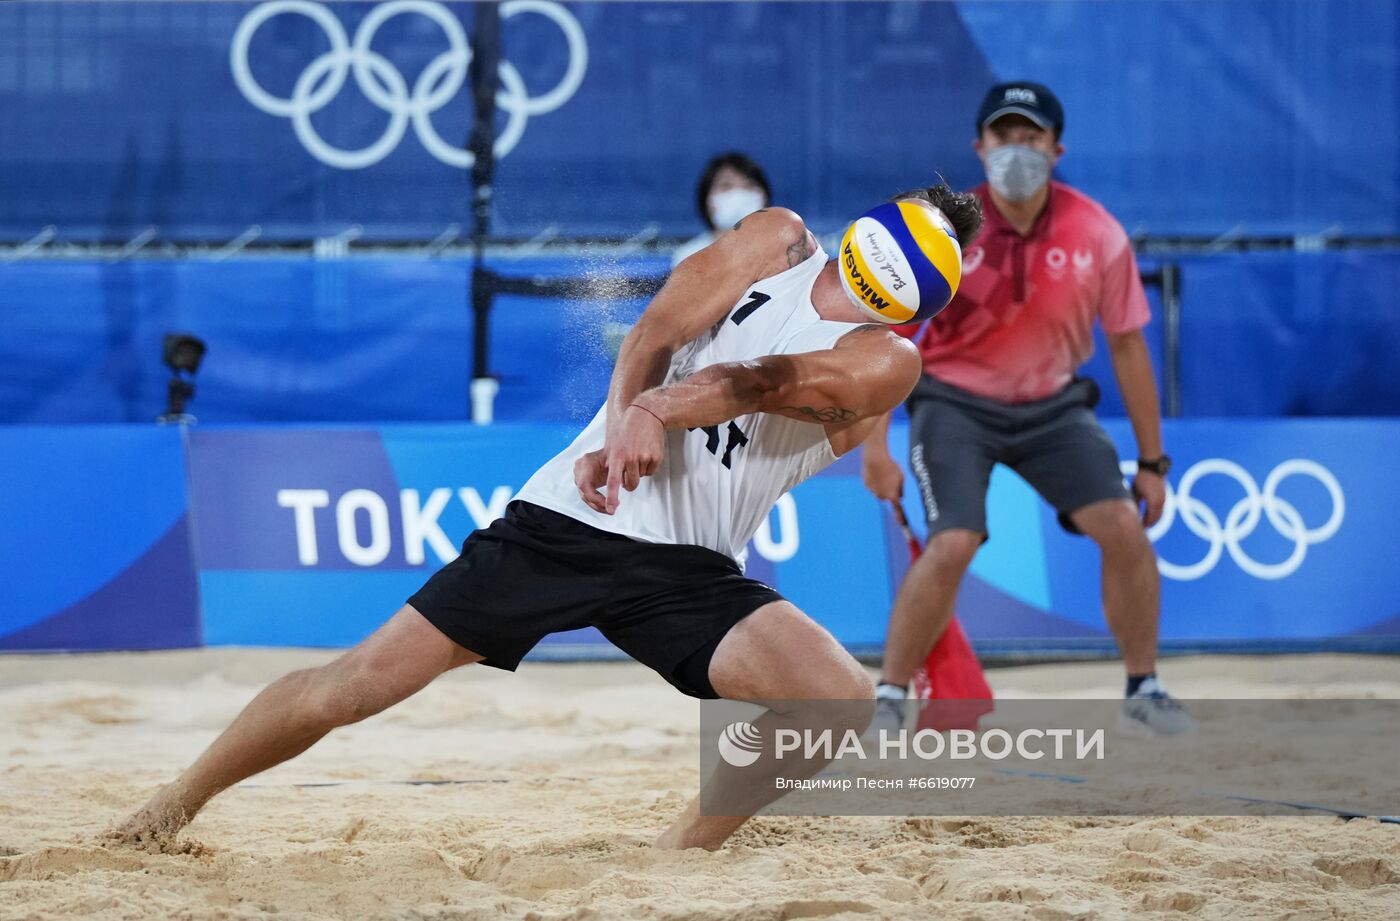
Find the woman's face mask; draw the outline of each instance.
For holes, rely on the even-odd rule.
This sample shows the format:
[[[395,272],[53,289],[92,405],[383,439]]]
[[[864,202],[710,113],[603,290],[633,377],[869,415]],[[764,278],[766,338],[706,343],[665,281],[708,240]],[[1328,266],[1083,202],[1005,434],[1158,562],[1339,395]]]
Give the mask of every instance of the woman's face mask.
[[[987,153],[985,160],[986,173],[991,187],[1001,196],[1011,202],[1020,202],[1031,198],[1048,180],[1050,172],[1050,161],[1046,154],[1025,145],[1006,145],[994,149]]]
[[[716,229],[727,230],[745,217],[759,210],[765,206],[764,194],[757,190],[745,188],[735,188],[711,194],[708,200],[710,217]]]

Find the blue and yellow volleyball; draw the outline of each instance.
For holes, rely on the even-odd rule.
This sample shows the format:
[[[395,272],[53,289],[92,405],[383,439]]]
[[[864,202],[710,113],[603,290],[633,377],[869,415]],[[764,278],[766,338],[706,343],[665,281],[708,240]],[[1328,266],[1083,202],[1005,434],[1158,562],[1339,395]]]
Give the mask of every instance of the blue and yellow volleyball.
[[[842,240],[838,259],[842,283],[849,296],[866,315],[885,324],[906,324],[930,319],[946,307],[956,292],[961,278],[962,255],[954,230],[941,213],[923,204],[906,201],[882,204],[861,216],[848,228]]]

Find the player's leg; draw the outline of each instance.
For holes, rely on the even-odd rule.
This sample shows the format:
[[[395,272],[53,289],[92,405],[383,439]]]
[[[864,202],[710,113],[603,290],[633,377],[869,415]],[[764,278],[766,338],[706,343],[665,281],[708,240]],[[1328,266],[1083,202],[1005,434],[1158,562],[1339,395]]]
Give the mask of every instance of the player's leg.
[[[1168,692],[1156,673],[1160,611],[1160,578],[1155,555],[1135,504],[1128,500],[1110,499],[1087,504],[1068,515],[1074,526],[1095,541],[1102,553],[1102,597],[1106,620],[1120,647],[1127,675],[1126,699],[1118,723],[1119,731],[1134,735],[1165,736],[1193,731],[1198,724]]]
[[[1127,675],[1124,707],[1119,722],[1120,730],[1141,735],[1169,735],[1193,730],[1195,722],[1164,689],[1155,673],[1160,615],[1160,584],[1155,555],[1136,506],[1124,484],[1114,446],[1094,416],[1091,407],[1096,390],[1088,380],[1069,387],[1058,406],[1053,399],[1039,424],[1029,426],[1014,468],[1058,510],[1061,523],[1067,530],[1088,535],[1101,550],[1102,599],[1107,622],[1120,647]]]
[[[481,659],[476,654],[457,645],[410,606],[405,606],[368,638],[332,662],[319,667],[295,671],[271,683],[248,704],[233,722],[178,779],[165,787],[114,832],[118,837],[140,842],[165,840],[191,821],[208,800],[231,785],[296,756],[337,727],[357,722],[411,696],[445,671]]]
[[[1159,585],[1154,553],[1122,477],[1116,449],[1092,411],[1098,392],[1092,380],[1080,379],[1052,399],[1025,409],[1024,432],[1015,445],[1013,468],[1058,511],[1061,524],[1067,531],[1088,535],[1101,549],[1103,599],[1106,621],[1119,643],[1128,675],[1149,675],[1155,666],[1159,612]]]
[[[991,473],[999,451],[997,434],[986,417],[987,410],[946,394],[922,384],[911,403],[910,464],[925,509],[929,538],[924,552],[907,572],[896,595],[887,632],[880,682],[906,688],[952,619],[961,580],[987,534],[985,499]]]
[[[1101,551],[1102,598],[1106,622],[1118,642],[1126,670],[1131,675],[1146,675],[1155,671],[1160,617],[1160,580],[1154,552],[1144,530],[1138,510],[1129,500],[1108,499],[1091,503],[1070,513],[1069,517],[1078,530],[1093,540]]]
[[[840,737],[846,730],[863,731],[873,711],[873,685],[861,665],[824,629],[787,601],[775,601],[762,607],[730,628],[714,650],[707,673],[714,692],[722,698],[770,703],[770,709],[754,725],[767,736],[784,726],[831,729]],[[656,843],[659,848],[717,848],[758,808],[781,795],[758,763],[746,767],[742,773],[721,761],[706,783],[706,791],[692,801]],[[744,803],[743,815],[701,815],[701,799]],[[819,703],[804,707],[802,701],[841,701],[837,706]],[[814,760],[808,766],[814,774],[823,764]],[[790,764],[784,776],[793,776]]]

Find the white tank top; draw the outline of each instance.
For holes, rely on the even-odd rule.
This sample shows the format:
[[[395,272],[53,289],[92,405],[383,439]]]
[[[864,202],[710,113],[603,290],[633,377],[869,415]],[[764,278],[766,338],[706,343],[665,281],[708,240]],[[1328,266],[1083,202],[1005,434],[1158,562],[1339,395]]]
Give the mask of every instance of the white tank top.
[[[757,412],[704,429],[667,431],[665,457],[654,475],[642,479],[636,491],[622,493],[618,509],[612,517],[594,511],[583,502],[573,481],[573,466],[578,457],[604,446],[606,405],[568,448],[541,467],[514,497],[555,511],[599,529],[648,542],[699,545],[722,553],[744,565],[749,541],[781,495],[836,460],[822,425]],[[811,303],[811,289],[828,260],[822,249],[797,266],[753,284],[722,321],[676,352],[664,381],[668,384],[715,364],[828,349],[858,325],[821,319]]]

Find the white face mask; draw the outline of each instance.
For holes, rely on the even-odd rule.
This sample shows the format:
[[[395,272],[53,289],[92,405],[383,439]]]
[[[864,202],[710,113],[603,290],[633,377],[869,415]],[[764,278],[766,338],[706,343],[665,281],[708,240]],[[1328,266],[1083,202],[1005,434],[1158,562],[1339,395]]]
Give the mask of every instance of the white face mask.
[[[716,230],[727,230],[745,217],[765,207],[765,199],[762,192],[745,188],[737,188],[711,194],[708,199],[709,213]]]
[[[1049,156],[1025,145],[1008,145],[994,149],[987,154],[985,165],[989,182],[993,189],[1008,201],[1017,202],[1028,200],[1047,182],[1050,172]]]

